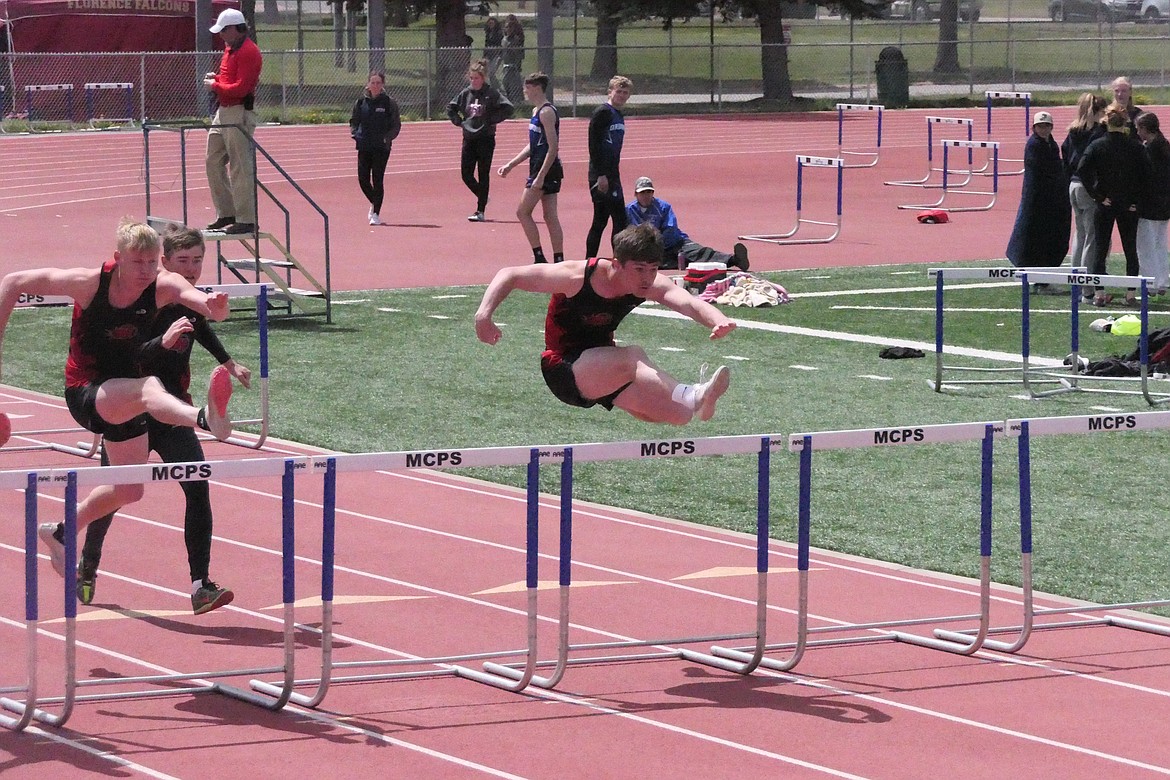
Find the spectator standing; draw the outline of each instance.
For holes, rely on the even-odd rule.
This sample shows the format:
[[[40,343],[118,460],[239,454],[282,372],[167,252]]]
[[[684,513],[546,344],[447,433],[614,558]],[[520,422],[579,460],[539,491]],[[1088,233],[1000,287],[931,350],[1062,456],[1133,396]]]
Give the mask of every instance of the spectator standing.
[[[521,200],[516,213],[532,249],[535,264],[547,262],[543,250],[538,229],[532,216],[536,203],[540,201],[556,264],[564,260],[563,233],[557,209],[557,202],[563,179],[563,170],[559,155],[559,115],[552,103],[547,100],[547,91],[550,81],[546,73],[536,72],[526,77],[524,85],[525,99],[534,106],[528,132],[529,142],[520,153],[497,171],[502,178],[524,159],[529,159],[529,174]]]
[[[504,33],[503,28],[495,16],[490,16],[484,24],[483,58],[488,64],[488,78],[491,85],[499,90],[498,72],[503,54],[502,48]]]
[[[601,237],[608,222],[612,220],[611,241],[628,225],[620,177],[620,160],[625,134],[624,116],[621,111],[631,95],[632,81],[624,76],[616,75],[609,81],[607,101],[592,112],[588,128],[588,144],[589,160],[588,179],[593,209],[593,218],[586,240],[586,258],[596,257],[600,247]]]
[[[522,24],[514,14],[509,14],[504,24],[503,41],[504,91],[510,101],[518,101],[522,96],[521,76],[525,52],[525,36]]]
[[[1111,235],[1115,223],[1122,244],[1126,260],[1126,276],[1137,276],[1139,269],[1136,242],[1137,220],[1137,201],[1145,186],[1146,164],[1143,150],[1137,139],[1128,134],[1125,106],[1115,102],[1107,109],[1105,121],[1106,134],[1090,143],[1081,158],[1077,171],[1087,191],[1099,205],[1094,223],[1095,249],[1089,271],[1095,274],[1105,274]],[[1093,300],[1094,305],[1105,306],[1113,299],[1098,287]],[[1126,296],[1126,302],[1132,305],[1137,298],[1131,289]]]
[[[1039,111],[1034,116],[1033,131],[1026,143],[1024,154],[1024,175],[1020,201],[1014,227],[1007,246],[1006,256],[1016,267],[1049,267],[1060,266],[1068,250],[1070,229],[1069,185],[1061,159],[1060,149],[1052,136],[1053,118],[1048,111]],[[1051,285],[1037,284],[1033,290],[1041,293],[1052,292]]]
[[[1170,246],[1168,242],[1168,226],[1170,219],[1170,144],[1161,131],[1158,117],[1149,111],[1139,115],[1135,121],[1136,132],[1143,144],[1148,167],[1146,184],[1138,201],[1137,250],[1141,275],[1153,277],[1156,295],[1165,295],[1170,279]]]
[[[514,107],[507,97],[486,82],[487,63],[481,59],[471,65],[468,71],[469,84],[454,97],[447,106],[447,115],[451,122],[462,130],[461,174],[463,182],[476,197],[476,210],[467,220],[473,222],[484,222],[486,206],[489,200],[491,168],[496,140],[496,126],[512,116]]]
[[[384,176],[393,141],[402,129],[398,103],[384,91],[385,74],[381,71],[372,71],[369,76],[363,97],[356,100],[349,123],[357,151],[357,164],[359,184],[363,193],[370,204],[367,216],[370,225],[381,225],[380,213],[384,198]]]
[[[1095,236],[1094,223],[1097,205],[1085,188],[1077,171],[1081,156],[1091,142],[1105,133],[1102,117],[1108,104],[1105,99],[1087,91],[1081,95],[1077,103],[1077,116],[1069,126],[1066,137],[1061,146],[1061,156],[1066,174],[1069,178],[1069,197],[1075,228],[1075,238],[1070,256],[1070,265],[1074,267],[1088,267],[1095,252]],[[1090,291],[1084,298],[1091,300],[1093,296]]]
[[[1136,133],[1134,124],[1136,117],[1143,111],[1133,103],[1133,85],[1131,79],[1126,76],[1120,76],[1111,81],[1111,87],[1114,97],[1114,102],[1123,107],[1126,115],[1126,124],[1131,134]]]
[[[218,71],[206,74],[203,84],[213,95],[216,106],[208,136],[206,155],[206,172],[217,219],[208,226],[207,230],[221,230],[229,234],[254,234],[257,229],[254,150],[253,135],[256,124],[254,109],[255,92],[262,69],[262,55],[255,43],[248,37],[246,19],[238,9],[227,9],[220,13],[210,32],[219,35],[225,44]]]

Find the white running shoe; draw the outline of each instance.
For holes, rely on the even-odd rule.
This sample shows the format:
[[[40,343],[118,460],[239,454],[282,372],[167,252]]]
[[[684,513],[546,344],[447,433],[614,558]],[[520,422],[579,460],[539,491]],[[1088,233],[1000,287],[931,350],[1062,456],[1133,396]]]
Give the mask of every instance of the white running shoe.
[[[369,224],[373,226],[382,225],[379,214],[375,213],[371,213],[369,217]]]
[[[226,366],[220,365],[215,368],[211,375],[208,388],[206,411],[206,421],[209,429],[213,436],[222,441],[230,437],[232,433],[232,424],[227,408],[233,389],[231,375]]]
[[[367,219],[371,219],[374,217],[375,213],[372,206],[368,209],[367,218]]]
[[[696,414],[701,421],[707,421],[714,415],[716,403],[729,387],[730,379],[730,370],[725,366],[720,366],[710,377],[706,379],[707,366],[705,363],[700,370],[700,382],[695,386]]]
[[[54,535],[57,529],[57,523],[45,523],[38,526],[38,535],[41,541],[45,545],[50,556],[52,566],[58,575],[65,577],[65,548],[63,543],[58,541]]]

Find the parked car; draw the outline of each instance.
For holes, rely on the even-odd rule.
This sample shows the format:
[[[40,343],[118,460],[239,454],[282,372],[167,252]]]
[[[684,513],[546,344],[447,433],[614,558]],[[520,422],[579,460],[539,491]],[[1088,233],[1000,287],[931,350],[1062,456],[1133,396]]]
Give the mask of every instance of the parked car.
[[[1082,20],[1111,22],[1133,21],[1140,18],[1143,0],[1049,0],[1048,15],[1054,21],[1067,21]]]
[[[887,8],[887,18],[905,18],[917,21],[927,21],[939,18],[942,0],[893,0]],[[982,7],[982,0],[959,0],[959,17],[960,21],[979,20]]]
[[[1145,0],[1142,4],[1140,15],[1142,21],[1153,22],[1157,22],[1170,17],[1170,0]]]

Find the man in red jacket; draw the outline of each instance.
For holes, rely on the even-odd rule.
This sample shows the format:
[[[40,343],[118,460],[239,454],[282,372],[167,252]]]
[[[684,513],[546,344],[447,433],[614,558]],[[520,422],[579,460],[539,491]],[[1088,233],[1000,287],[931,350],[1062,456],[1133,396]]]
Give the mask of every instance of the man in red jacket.
[[[254,95],[262,67],[262,55],[255,43],[247,35],[247,23],[242,13],[234,8],[222,11],[210,31],[222,37],[225,47],[218,72],[206,74],[204,84],[213,94],[216,106],[207,146],[206,162],[207,178],[218,218],[206,229],[223,231],[229,234],[256,234],[255,173],[252,137],[256,123],[254,111]]]

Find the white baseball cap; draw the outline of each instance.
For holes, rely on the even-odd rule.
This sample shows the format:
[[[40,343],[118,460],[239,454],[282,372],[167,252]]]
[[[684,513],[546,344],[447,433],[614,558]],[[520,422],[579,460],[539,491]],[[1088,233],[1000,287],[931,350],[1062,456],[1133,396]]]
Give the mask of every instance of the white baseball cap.
[[[639,177],[635,183],[635,193],[638,193],[646,191],[654,191],[654,186],[652,180],[648,177]]]
[[[1051,125],[1054,124],[1052,116],[1048,111],[1039,111],[1034,115],[1033,126],[1041,124],[1047,124]]]
[[[210,28],[210,32],[217,34],[221,32],[224,28],[242,24],[246,24],[246,20],[242,12],[236,9],[227,9],[220,13],[214,25]]]

